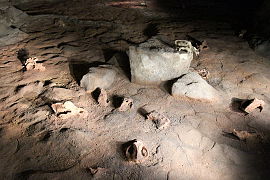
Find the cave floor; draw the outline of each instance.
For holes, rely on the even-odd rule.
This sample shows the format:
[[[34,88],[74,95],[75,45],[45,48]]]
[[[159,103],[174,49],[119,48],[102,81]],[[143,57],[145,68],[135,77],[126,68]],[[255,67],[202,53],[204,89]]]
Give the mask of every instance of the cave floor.
[[[232,28],[226,21],[207,21],[203,19],[193,20],[189,17],[177,16],[160,11],[154,4],[148,6],[132,1],[123,4],[98,1],[85,2],[84,8],[80,8],[77,0],[52,6],[44,4],[21,5],[17,7],[28,14],[19,30],[29,34],[24,40],[12,45],[3,46],[0,50],[0,129],[0,169],[1,179],[167,179],[264,179],[269,177],[269,162],[270,100],[270,60],[255,54],[246,41],[234,35]],[[125,112],[118,112],[111,103],[108,107],[99,106],[90,94],[85,93],[76,82],[82,71],[95,61],[105,62],[115,55],[124,60],[128,60],[125,53],[130,45],[142,43],[154,35],[161,35],[166,37],[172,42],[177,39],[185,39],[186,34],[208,42],[209,49],[202,51],[199,57],[193,59],[191,67],[196,70],[206,69],[211,73],[207,81],[221,93],[220,102],[202,102],[172,97],[165,86],[153,87],[138,85],[130,82],[128,67],[119,68],[116,80],[111,88],[107,89],[111,102],[117,96],[131,97],[134,101],[133,109]],[[150,156],[142,163],[127,162],[120,148],[123,143],[137,138],[145,143]],[[51,103],[68,101],[86,110],[86,115],[77,115],[64,119],[55,115],[50,108]],[[247,115],[232,107],[236,100],[254,97],[263,99],[266,104],[262,112],[255,111]],[[23,72],[21,63],[17,58],[17,51],[22,48],[27,49],[31,57],[37,57],[47,69],[43,72],[33,70]],[[155,110],[162,113],[171,120],[170,127],[158,131],[152,122],[146,120],[141,111],[150,111]],[[230,134],[234,129],[255,132],[258,136],[244,140],[240,140]]]

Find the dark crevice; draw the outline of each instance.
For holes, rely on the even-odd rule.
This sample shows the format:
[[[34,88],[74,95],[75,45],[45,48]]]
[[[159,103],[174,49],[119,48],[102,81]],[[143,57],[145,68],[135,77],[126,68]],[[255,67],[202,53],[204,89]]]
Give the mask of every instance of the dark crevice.
[[[79,62],[75,60],[69,59],[69,67],[70,73],[74,79],[79,85],[81,80],[83,76],[89,72],[89,68],[92,67],[97,67],[101,65],[105,65],[108,63],[96,61],[94,62],[87,62],[81,61]]]
[[[112,98],[112,102],[114,107],[117,108],[119,108],[121,105],[124,99],[124,97],[122,96],[114,95]]]

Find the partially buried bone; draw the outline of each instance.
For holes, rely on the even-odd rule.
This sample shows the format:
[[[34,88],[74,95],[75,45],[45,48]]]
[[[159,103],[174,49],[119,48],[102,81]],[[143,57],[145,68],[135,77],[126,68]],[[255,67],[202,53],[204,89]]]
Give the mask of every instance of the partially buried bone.
[[[255,132],[253,132],[238,130],[234,129],[232,133],[241,140],[244,141],[254,139],[261,139],[261,136]]]
[[[170,123],[170,120],[162,114],[154,110],[147,114],[147,119],[151,120],[155,124],[157,129],[164,129],[168,127]]]
[[[123,99],[122,103],[118,109],[120,111],[126,111],[132,108],[133,104],[133,100],[130,98],[125,98],[127,97],[123,98]]]
[[[201,69],[197,71],[200,76],[205,79],[208,79],[210,75],[210,74],[208,70],[204,68],[205,69]]]
[[[175,42],[176,50],[180,52],[178,53],[194,53],[197,57],[199,54],[199,50],[195,47],[193,47],[190,41],[184,40],[176,40]]]
[[[35,57],[31,58],[28,58],[25,63],[26,70],[34,70],[45,71],[45,67],[40,63],[37,63],[38,59]]]
[[[260,111],[260,112],[262,111],[265,104],[266,103],[262,100],[260,100],[256,98],[252,99],[251,99],[243,101],[240,106],[240,109],[246,112],[246,113],[250,113],[256,109],[258,108]]]
[[[138,162],[142,162],[146,159],[148,155],[148,151],[146,147],[144,145],[142,141],[139,141],[135,139],[131,141],[130,141],[125,144],[126,147],[124,149],[125,155],[128,161]]]
[[[79,108],[74,105],[71,101],[67,101],[64,103],[56,103],[51,105],[51,106],[53,110],[57,116],[62,114],[69,115],[75,115],[81,113],[86,112],[83,108]]]

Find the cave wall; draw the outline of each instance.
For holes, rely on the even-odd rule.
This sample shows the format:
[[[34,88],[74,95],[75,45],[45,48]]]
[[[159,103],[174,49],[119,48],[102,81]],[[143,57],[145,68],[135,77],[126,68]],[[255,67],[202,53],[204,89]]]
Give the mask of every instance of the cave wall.
[[[270,38],[270,1],[268,0],[264,0],[264,1],[261,6],[258,10],[254,19],[254,24],[255,30],[260,35],[267,38]]]
[[[162,0],[144,0],[148,3],[155,3],[161,9],[174,14],[178,12],[182,13],[181,15],[185,14],[186,10],[189,14],[191,11],[195,18],[200,18],[205,17],[205,19],[209,19],[215,18],[215,20],[220,19],[214,16],[224,17],[225,18],[229,16],[233,24],[241,26],[239,29],[246,29],[251,30],[253,34],[256,34],[265,38],[270,39],[270,0],[259,0],[255,1],[247,0],[246,1],[242,0],[214,0],[190,0],[192,1],[184,0],[170,0],[166,1]],[[46,9],[46,7],[51,7],[54,3],[58,3],[62,2],[67,3],[70,1],[82,3],[92,1],[90,2],[95,2],[116,1],[120,0],[105,0],[101,1],[91,0],[87,1],[79,0],[0,0],[0,6],[4,4],[11,4],[20,9],[24,11],[29,9],[29,7],[33,8],[42,9]]]

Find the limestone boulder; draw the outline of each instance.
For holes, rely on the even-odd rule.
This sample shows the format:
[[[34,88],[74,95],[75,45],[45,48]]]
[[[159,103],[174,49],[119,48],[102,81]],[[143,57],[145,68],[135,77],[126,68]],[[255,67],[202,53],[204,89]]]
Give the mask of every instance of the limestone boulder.
[[[173,45],[169,45],[163,41],[155,37],[143,43],[139,46],[131,46],[129,49],[129,54],[131,73],[131,80],[133,83],[149,85],[158,84],[164,81],[170,80],[178,77],[185,73],[187,73],[191,62],[193,58],[193,49],[186,48],[186,51],[176,51]]]
[[[91,92],[95,90],[97,88],[107,89],[108,88],[112,85],[114,81],[116,76],[116,72],[111,66],[107,65],[101,65],[101,66],[89,68],[89,72],[85,75],[82,78],[80,82],[80,86],[86,90],[87,92]]]
[[[14,29],[5,24],[0,24],[0,47],[2,46],[11,45],[21,41],[27,38],[28,36],[29,35],[21,31],[17,28]]]
[[[202,78],[197,72],[188,72],[188,73],[182,76],[173,84],[172,89],[172,95],[175,97],[185,97],[198,100],[205,101],[217,101],[219,98],[219,94],[217,90],[207,83],[207,81]]]
[[[12,6],[2,6],[0,9],[0,47],[3,46],[14,44],[23,40],[28,37],[28,34],[25,33],[18,28],[21,27],[24,22],[25,19],[29,16],[25,13],[17,9]]]

